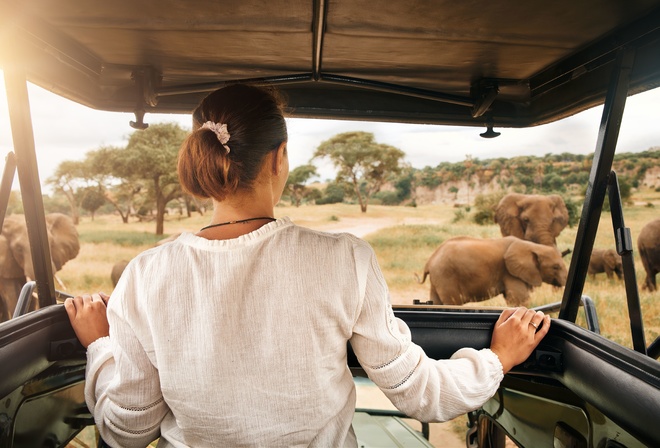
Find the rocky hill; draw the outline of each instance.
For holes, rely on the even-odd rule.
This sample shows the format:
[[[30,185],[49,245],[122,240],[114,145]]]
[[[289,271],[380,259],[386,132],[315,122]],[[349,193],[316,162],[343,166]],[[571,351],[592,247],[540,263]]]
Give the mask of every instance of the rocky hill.
[[[556,192],[572,195],[582,195],[586,187],[594,155],[579,155],[566,153],[557,155],[549,154],[542,157],[529,156],[483,160],[471,159],[456,163],[442,163],[435,167],[426,167],[414,173],[413,186],[409,200],[414,200],[417,204],[444,203],[453,203],[457,205],[472,204],[477,195],[494,193],[502,190],[544,194]],[[616,155],[613,168],[618,176],[623,195],[625,189],[634,190],[640,188],[650,189],[660,191],[660,146],[638,153],[624,153]],[[396,189],[390,184],[389,190]]]

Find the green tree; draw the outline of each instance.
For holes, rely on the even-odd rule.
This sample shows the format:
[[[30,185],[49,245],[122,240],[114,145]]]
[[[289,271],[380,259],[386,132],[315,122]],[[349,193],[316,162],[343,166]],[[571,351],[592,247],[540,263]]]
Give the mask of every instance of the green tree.
[[[85,163],[81,161],[63,161],[57,167],[53,175],[46,180],[46,184],[51,186],[54,192],[62,195],[68,200],[71,216],[73,221],[76,226],[79,222],[79,210],[80,206],[78,198],[78,190],[85,186],[85,180],[88,175],[87,167]]]
[[[419,185],[426,187],[432,190],[438,187],[442,183],[442,179],[436,169],[426,165],[423,169],[416,172],[416,176],[419,180]]]
[[[115,161],[116,175],[124,179],[133,180],[143,180],[155,202],[156,214],[156,235],[162,235],[164,231],[164,219],[167,203],[183,194],[177,176],[177,158],[179,149],[188,132],[175,123],[157,123],[149,126],[146,130],[133,132],[125,149],[121,151],[121,158]]]
[[[376,143],[372,133],[362,132],[347,132],[335,136],[321,143],[314,154],[314,158],[328,158],[338,170],[336,181],[350,183],[357,198],[362,212],[366,212],[369,199],[374,194],[378,192],[390,174],[397,174],[401,171],[400,164],[405,154],[399,149],[389,145]]]
[[[470,207],[470,197],[469,193],[470,191],[471,185],[475,185],[471,182],[471,178],[474,172],[474,161],[471,155],[467,153],[465,161],[464,159],[465,174],[467,178],[467,206]]]
[[[316,200],[316,205],[330,204],[339,203],[343,202],[346,193],[342,184],[331,182],[326,187],[323,192],[322,196]]]
[[[81,207],[89,212],[93,222],[96,211],[106,203],[106,199],[104,194],[102,188],[98,187],[88,187],[83,189],[80,193],[81,197],[80,201]]]
[[[107,202],[111,204],[119,214],[123,223],[128,223],[129,217],[134,211],[134,204],[136,196],[143,190],[142,180],[135,177],[127,177],[124,160],[124,148],[105,146],[86,154],[85,163],[88,168],[88,175],[93,179],[95,184],[103,193]]]
[[[291,199],[291,204],[299,207],[303,199],[307,194],[309,190],[305,184],[312,178],[318,175],[315,165],[309,164],[306,165],[302,165],[297,167],[290,172],[286,185],[286,189],[288,192]]]

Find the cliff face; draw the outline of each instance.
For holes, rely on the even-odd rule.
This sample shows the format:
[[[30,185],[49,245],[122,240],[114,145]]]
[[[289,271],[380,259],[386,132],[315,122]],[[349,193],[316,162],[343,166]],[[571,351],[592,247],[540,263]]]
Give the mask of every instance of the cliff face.
[[[640,184],[646,187],[653,189],[660,188],[660,166],[655,166],[657,167],[650,168],[646,171],[644,176]]]
[[[469,172],[465,162],[443,163],[434,168],[428,167],[418,171],[417,184],[411,196],[419,205],[428,204],[453,204],[457,206],[473,205],[476,196],[491,194],[505,190],[531,194],[547,194],[560,191],[573,195],[582,195],[586,186],[591,168],[592,157],[567,154],[565,155],[547,155],[543,157],[528,156],[509,159],[497,159],[482,161],[470,161]],[[620,182],[625,182],[632,186],[633,196],[637,189],[652,190],[660,188],[660,150],[653,148],[641,153],[628,153],[617,155],[612,168],[617,172]]]
[[[476,195],[490,194],[501,190],[505,188],[494,179],[486,184],[480,184],[463,180],[450,182],[439,186],[434,189],[422,186],[415,189],[416,201],[418,205],[431,204],[440,204],[473,205]]]

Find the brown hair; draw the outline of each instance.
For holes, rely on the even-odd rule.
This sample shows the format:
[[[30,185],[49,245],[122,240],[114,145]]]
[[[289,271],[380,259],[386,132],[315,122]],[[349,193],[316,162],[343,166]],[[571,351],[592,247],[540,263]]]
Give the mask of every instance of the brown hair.
[[[269,152],[277,149],[288,137],[283,113],[284,103],[276,90],[268,87],[259,87],[243,84],[234,84],[217,90],[205,97],[193,113],[193,131],[183,143],[178,157],[178,174],[182,188],[192,195],[203,198],[213,198],[220,201],[238,190],[247,190],[251,188],[262,166],[264,158]],[[218,124],[226,124],[230,139],[225,145],[231,149],[227,151],[213,130],[201,126],[208,121]]]

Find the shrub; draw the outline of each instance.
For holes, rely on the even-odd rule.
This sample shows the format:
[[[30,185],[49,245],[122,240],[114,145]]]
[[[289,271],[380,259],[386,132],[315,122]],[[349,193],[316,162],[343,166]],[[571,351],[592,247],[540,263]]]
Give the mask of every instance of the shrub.
[[[379,201],[383,205],[397,205],[401,203],[401,198],[397,192],[393,191],[382,191],[375,194],[373,198]]]
[[[329,204],[340,203],[344,201],[345,193],[344,189],[338,184],[330,183],[325,189],[323,193],[322,197],[316,200],[316,204],[320,205],[325,204]]]
[[[474,223],[481,225],[488,225],[494,223],[494,216],[497,205],[507,192],[503,190],[494,193],[478,195],[476,196],[474,205],[476,209],[476,213],[473,217]]]
[[[462,209],[460,208],[455,211],[453,220],[451,221],[454,223],[456,223],[466,218],[466,212]]]

